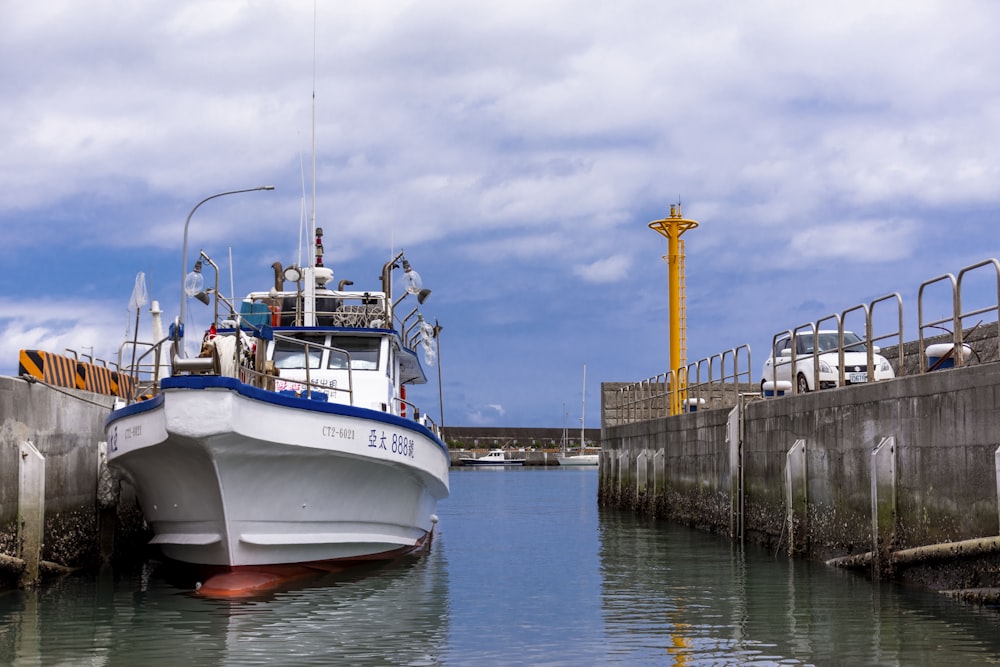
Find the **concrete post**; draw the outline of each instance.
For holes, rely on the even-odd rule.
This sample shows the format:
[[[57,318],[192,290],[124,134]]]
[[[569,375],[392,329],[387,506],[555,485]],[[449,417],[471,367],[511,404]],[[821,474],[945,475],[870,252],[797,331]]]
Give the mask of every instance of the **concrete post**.
[[[647,466],[648,454],[645,449],[638,454],[636,464],[636,487],[637,497],[648,490],[648,470]]]
[[[663,494],[666,485],[665,470],[665,449],[659,449],[655,451],[653,469],[654,469],[653,480],[654,492],[656,496]]]
[[[21,548],[21,558],[26,563],[21,575],[20,584],[23,588],[36,584],[39,580],[41,549],[44,533],[45,484],[45,459],[31,441],[22,441],[19,446],[20,455],[18,509],[18,538]]]
[[[740,402],[728,413],[726,436],[729,452],[730,490],[730,539],[738,539],[742,544],[744,536],[743,512],[744,508],[743,479],[743,459],[741,422],[743,417],[742,402]]]
[[[881,574],[889,564],[888,555],[894,538],[896,514],[896,458],[895,437],[884,437],[872,453],[871,466],[872,537],[873,565],[877,574]]]
[[[620,502],[626,497],[625,494],[627,482],[626,480],[629,463],[629,455],[627,450],[624,450],[619,453],[617,470],[618,474],[617,485],[617,494]]]
[[[788,555],[793,556],[806,551],[808,539],[808,485],[806,459],[806,443],[804,439],[797,439],[786,454],[785,477],[785,490],[787,514],[786,521],[789,534]]]

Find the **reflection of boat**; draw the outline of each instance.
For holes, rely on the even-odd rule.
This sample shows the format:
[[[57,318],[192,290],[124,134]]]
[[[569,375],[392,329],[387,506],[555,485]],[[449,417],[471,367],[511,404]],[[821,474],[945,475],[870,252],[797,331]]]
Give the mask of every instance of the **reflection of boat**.
[[[485,455],[481,457],[464,457],[460,459],[462,465],[469,466],[522,466],[526,463],[524,458],[509,458],[504,449],[492,449]]]
[[[595,466],[599,465],[599,454],[586,454],[585,451],[584,425],[586,380],[586,365],[583,366],[583,391],[581,409],[581,419],[580,446],[579,453],[575,454],[565,452],[557,458],[560,466]],[[565,428],[564,430],[564,444],[565,442]]]
[[[270,663],[282,665],[339,664],[353,667],[428,664],[428,656],[441,656],[447,653],[450,630],[448,563],[445,549],[436,546],[426,556],[360,565],[335,574],[317,574],[245,600],[207,603],[196,595],[178,594],[178,588],[189,590],[198,577],[194,568],[173,562],[146,562],[143,567],[107,568],[92,576],[66,577],[57,585],[0,595],[0,644],[5,664],[86,665],[189,665],[221,667]]]
[[[322,229],[316,229],[315,263],[304,268],[275,266],[274,288],[249,294],[237,312],[219,293],[216,268],[215,317],[198,357],[188,358],[184,350],[184,306],[170,336],[154,344],[129,343],[142,356],[129,368],[140,388],[133,398],[113,411],[106,422],[110,464],[133,483],[155,544],[170,558],[189,563],[242,569],[228,584],[248,591],[284,577],[287,564],[316,565],[393,557],[425,546],[434,527],[436,502],[448,495],[449,454],[433,422],[406,399],[405,385],[427,382],[415,349],[423,347],[425,363],[434,363],[436,331],[414,310],[402,318],[394,310],[407,295],[416,294],[422,304],[428,293],[401,252],[383,266],[380,291],[344,291],[347,281],[332,289],[333,272],[322,264]],[[189,296],[198,295],[202,260],[216,267],[203,251],[184,284]],[[161,380],[142,376],[139,369],[154,370],[169,352],[171,375]],[[407,292],[392,299],[392,272],[402,266]]]

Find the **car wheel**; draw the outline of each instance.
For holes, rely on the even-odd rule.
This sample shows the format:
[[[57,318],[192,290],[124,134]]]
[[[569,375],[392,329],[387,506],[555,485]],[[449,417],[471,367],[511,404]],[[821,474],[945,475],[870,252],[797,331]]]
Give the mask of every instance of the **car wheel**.
[[[809,392],[810,391],[806,377],[803,373],[799,373],[797,377],[797,390],[800,394]]]

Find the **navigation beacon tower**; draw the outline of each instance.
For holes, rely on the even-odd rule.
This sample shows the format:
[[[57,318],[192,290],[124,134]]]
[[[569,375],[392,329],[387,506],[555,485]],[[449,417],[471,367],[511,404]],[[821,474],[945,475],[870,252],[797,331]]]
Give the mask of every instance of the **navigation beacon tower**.
[[[668,254],[662,257],[668,263],[669,285],[669,338],[670,369],[676,382],[676,387],[669,387],[670,415],[680,414],[687,381],[686,374],[686,290],[684,266],[685,262],[684,241],[680,238],[683,233],[698,226],[698,222],[682,218],[680,202],[671,205],[669,217],[651,222],[647,226],[668,239]]]

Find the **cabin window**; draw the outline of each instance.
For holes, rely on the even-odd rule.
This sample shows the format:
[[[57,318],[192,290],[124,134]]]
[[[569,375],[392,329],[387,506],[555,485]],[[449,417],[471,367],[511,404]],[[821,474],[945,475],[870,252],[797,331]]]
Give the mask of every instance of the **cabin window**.
[[[332,347],[347,351],[350,355],[352,370],[377,370],[379,366],[380,339],[376,337],[348,337],[334,336],[329,343]],[[347,356],[337,350],[330,350],[328,367],[332,369],[347,369]]]
[[[273,356],[273,362],[278,369],[297,369],[306,368],[306,347],[303,342],[309,343],[308,354],[308,368],[312,369],[320,367],[323,350],[324,337],[307,336],[295,341],[276,338]]]

